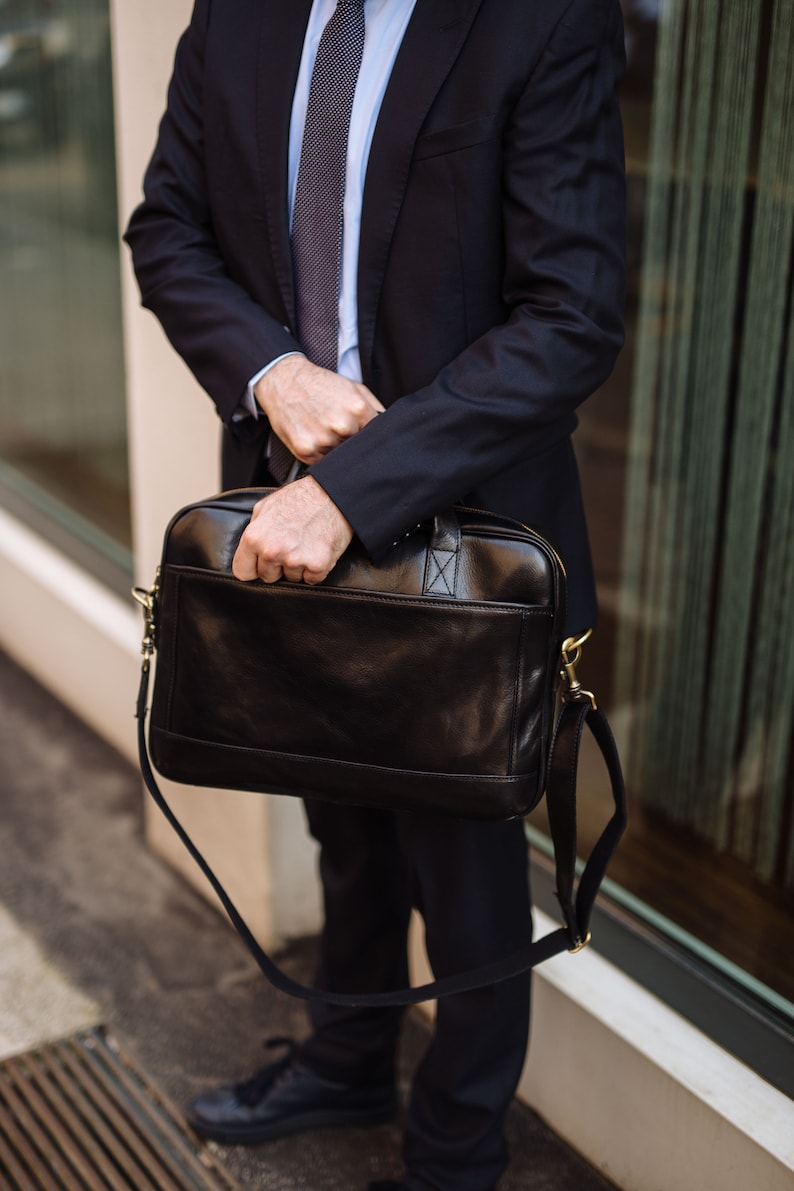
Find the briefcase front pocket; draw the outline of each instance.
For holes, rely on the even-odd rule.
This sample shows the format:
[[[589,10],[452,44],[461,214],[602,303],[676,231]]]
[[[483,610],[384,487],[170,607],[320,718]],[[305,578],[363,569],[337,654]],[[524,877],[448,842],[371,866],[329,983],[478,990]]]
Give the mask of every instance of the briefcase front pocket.
[[[161,577],[160,626],[169,649],[160,651],[150,736],[153,758],[160,773],[182,782],[305,795],[375,806],[502,819],[525,813],[542,795],[548,720],[552,712],[547,667],[528,660],[547,658],[554,648],[554,612],[549,608],[279,583],[242,583],[227,575],[191,567],[166,566]]]

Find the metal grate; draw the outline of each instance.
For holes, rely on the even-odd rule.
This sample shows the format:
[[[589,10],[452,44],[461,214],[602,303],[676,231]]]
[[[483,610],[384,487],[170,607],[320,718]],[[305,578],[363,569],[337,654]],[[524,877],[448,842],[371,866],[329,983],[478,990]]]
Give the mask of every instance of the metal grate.
[[[177,1114],[123,1055],[114,1039],[100,1028],[7,1060],[0,1065],[0,1191],[219,1191],[241,1191],[239,1186],[187,1130]]]

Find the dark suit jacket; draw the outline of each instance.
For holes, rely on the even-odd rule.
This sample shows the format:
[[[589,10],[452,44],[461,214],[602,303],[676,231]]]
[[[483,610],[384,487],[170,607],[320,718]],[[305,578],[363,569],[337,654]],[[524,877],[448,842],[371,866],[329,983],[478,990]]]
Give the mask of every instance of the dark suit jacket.
[[[371,150],[363,202],[359,275],[359,337],[363,379],[388,410],[311,469],[374,555],[401,533],[459,498],[518,518],[545,532],[559,548],[569,574],[569,624],[577,629],[595,621],[595,603],[587,537],[570,437],[576,407],[608,376],[622,341],[625,219],[623,148],[616,89],[624,67],[619,0],[418,0],[385,95]],[[159,141],[145,179],[145,198],[127,229],[144,304],[156,313],[173,344],[214,400],[226,427],[224,484],[251,483],[260,465],[266,421],[230,424],[247,382],[267,361],[296,348],[294,291],[289,243],[286,182],[289,115],[311,0],[197,0],[190,27],[180,43]]]

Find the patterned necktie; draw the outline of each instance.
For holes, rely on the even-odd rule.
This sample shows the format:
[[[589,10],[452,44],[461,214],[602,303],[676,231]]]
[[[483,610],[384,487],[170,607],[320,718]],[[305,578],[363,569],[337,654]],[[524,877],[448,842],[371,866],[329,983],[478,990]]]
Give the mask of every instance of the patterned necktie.
[[[293,211],[292,246],[297,298],[297,328],[299,341],[309,360],[322,367],[335,371],[338,361],[339,293],[347,148],[351,112],[365,41],[364,0],[340,0],[322,33],[311,79]],[[271,434],[269,469],[283,483],[294,460],[282,442]]]

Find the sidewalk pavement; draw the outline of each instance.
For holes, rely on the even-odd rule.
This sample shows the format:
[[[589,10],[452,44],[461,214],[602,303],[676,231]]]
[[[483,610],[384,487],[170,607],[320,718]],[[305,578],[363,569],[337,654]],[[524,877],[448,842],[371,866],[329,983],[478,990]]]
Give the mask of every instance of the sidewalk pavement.
[[[99,1023],[107,1026],[157,1089],[181,1106],[207,1085],[248,1074],[268,1061],[261,1045],[268,1036],[306,1034],[303,1007],[268,986],[227,923],[146,847],[142,839],[141,782],[133,768],[6,657],[0,653],[0,1059]],[[370,1130],[325,1130],[284,1139],[258,1148],[210,1148],[244,1187],[269,1191],[363,1191],[370,1180],[400,1175],[400,1121]],[[509,1127],[513,1163],[499,1191],[606,1191],[611,1186],[563,1144],[535,1115],[516,1103]],[[403,1100],[427,1035],[423,1021],[412,1012],[405,1023],[401,1077]],[[313,941],[298,940],[281,955],[284,967],[305,981],[312,971]]]

